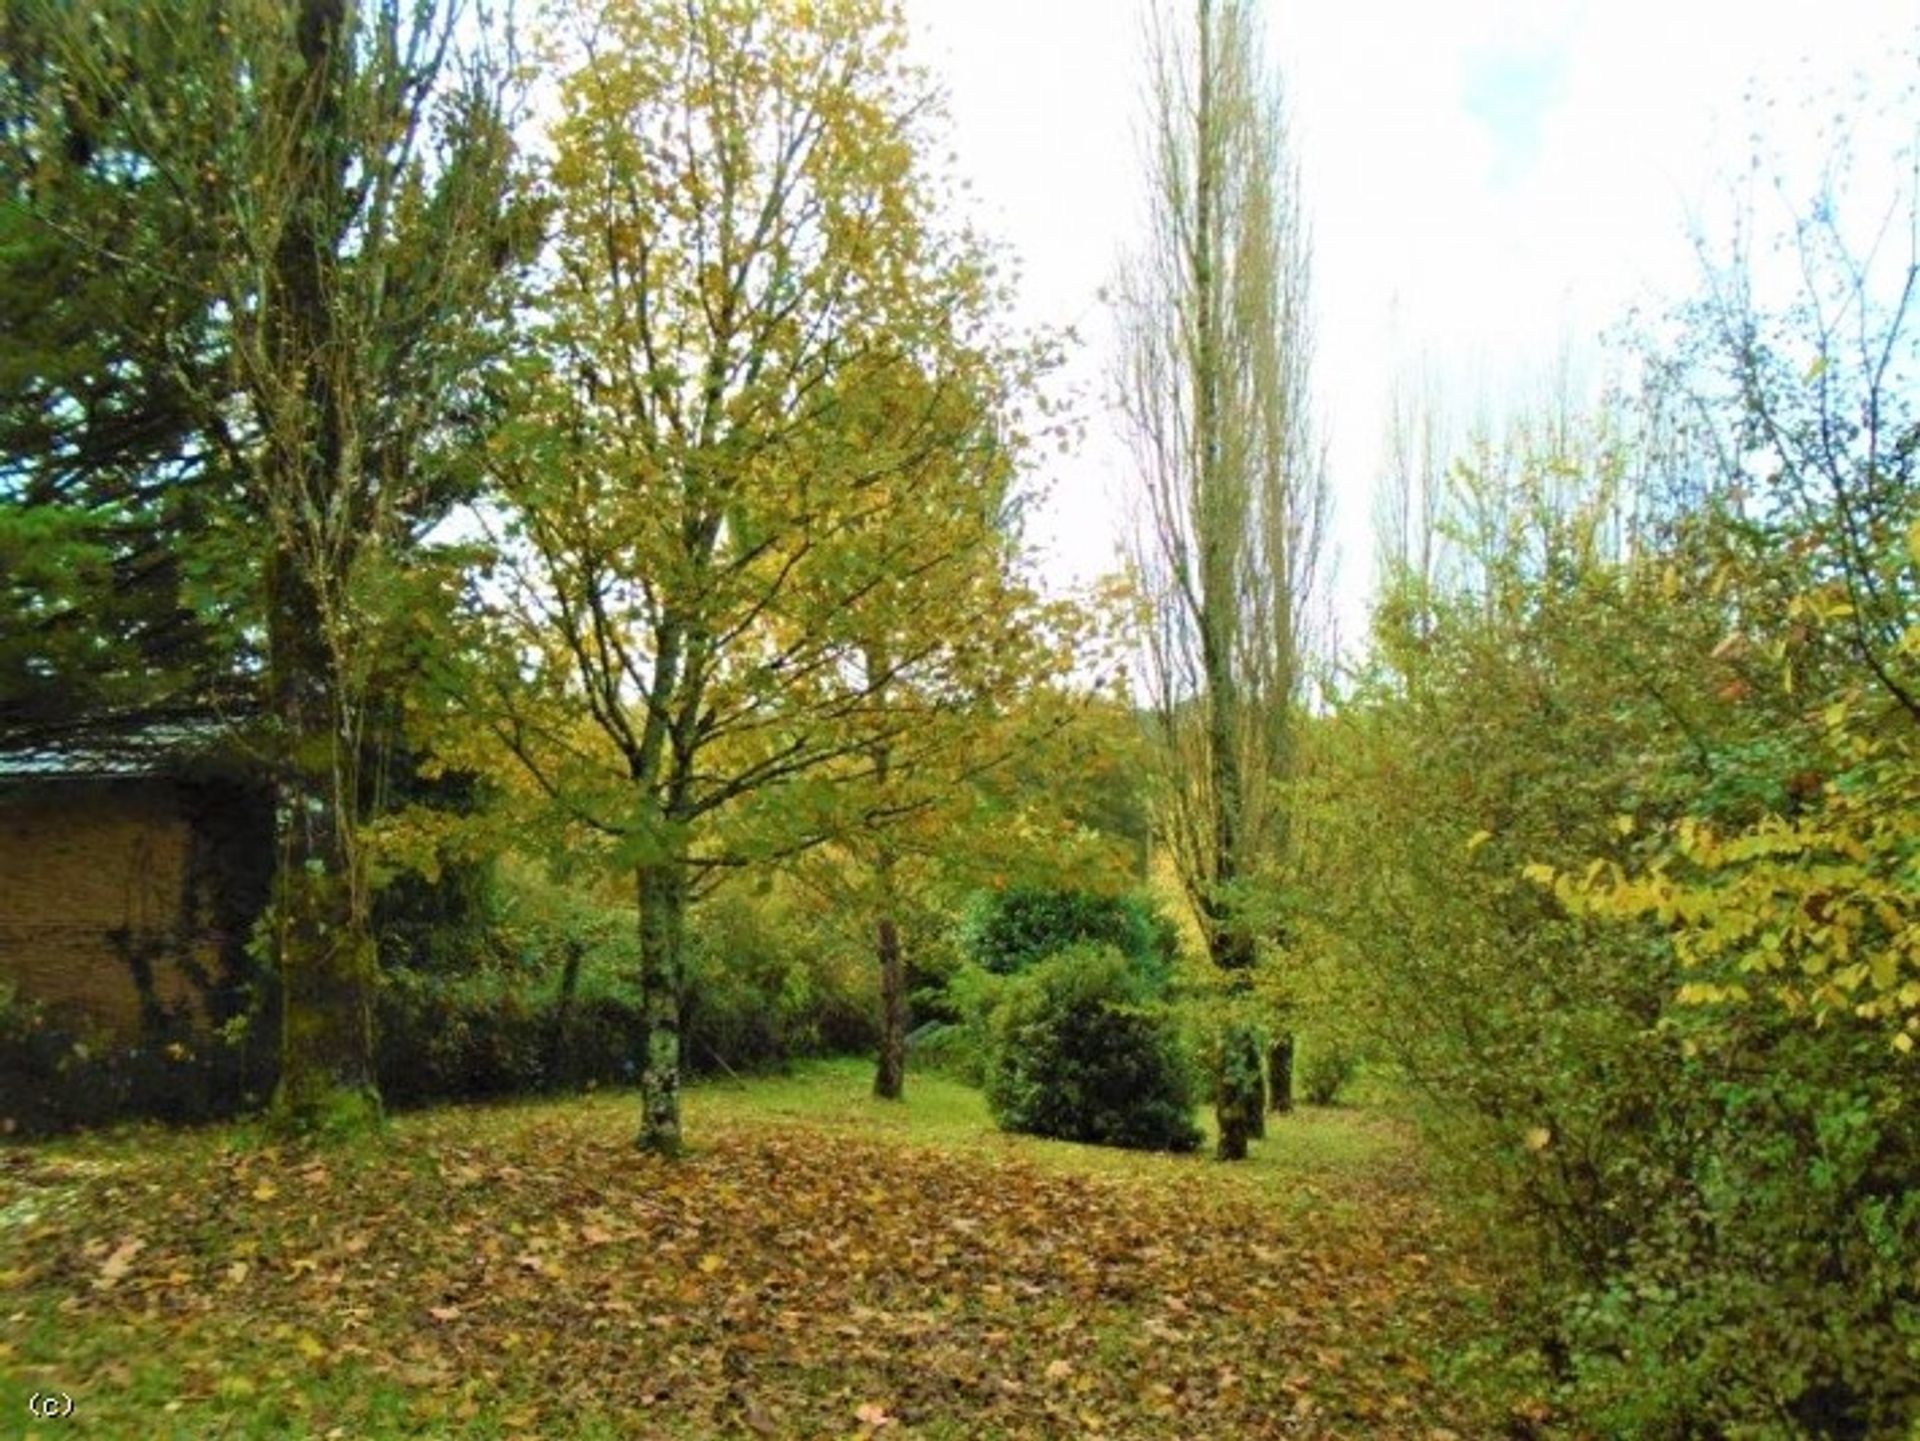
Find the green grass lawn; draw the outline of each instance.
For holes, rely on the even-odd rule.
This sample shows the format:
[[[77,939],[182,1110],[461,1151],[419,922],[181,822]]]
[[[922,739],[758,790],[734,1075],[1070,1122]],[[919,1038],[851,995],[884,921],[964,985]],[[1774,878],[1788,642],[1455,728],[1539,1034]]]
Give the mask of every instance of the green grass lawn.
[[[1073,1144],[1003,1133],[995,1129],[980,1091],[938,1074],[912,1076],[906,1105],[879,1101],[871,1095],[872,1066],[864,1060],[842,1059],[800,1065],[788,1076],[709,1083],[688,1093],[689,1124],[696,1139],[706,1120],[743,1124],[789,1121],[886,1137],[905,1144],[985,1151],[1066,1172],[1165,1178],[1207,1168],[1228,1184],[1252,1186],[1287,1201],[1302,1195],[1300,1183],[1406,1157],[1409,1139],[1400,1120],[1380,1109],[1306,1108],[1271,1130],[1244,1167],[1219,1168],[1206,1159],[1215,1138],[1209,1112],[1195,1113],[1208,1139],[1199,1156],[1171,1156]]]
[[[911,1077],[905,1105],[873,1101],[865,1064],[829,1061],[781,1077],[696,1085],[685,1098],[691,1155],[674,1164],[635,1154],[636,1100],[619,1094],[401,1115],[381,1139],[325,1153],[277,1150],[243,1127],[180,1132],[143,1128],[0,1151],[0,1435],[170,1437],[588,1437],[1473,1436],[1491,1429],[1483,1405],[1457,1384],[1480,1323],[1480,1280],[1427,1193],[1409,1130],[1390,1112],[1364,1106],[1279,1117],[1245,1166],[1001,1136],[974,1090],[934,1076]],[[25,1406],[35,1389],[73,1395],[73,1418],[32,1424]]]

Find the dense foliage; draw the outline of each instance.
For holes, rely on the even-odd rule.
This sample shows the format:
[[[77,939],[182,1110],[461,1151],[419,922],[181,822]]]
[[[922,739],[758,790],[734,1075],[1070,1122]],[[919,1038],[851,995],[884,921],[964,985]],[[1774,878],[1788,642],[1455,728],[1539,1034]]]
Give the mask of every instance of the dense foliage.
[[[284,1126],[320,1133],[378,1123],[384,1105],[637,1084],[642,1151],[681,1153],[680,1079],[868,1049],[880,1099],[904,1101],[908,1042],[980,1085],[1004,1131],[1186,1153],[1209,1099],[1224,1160],[1354,1117],[1265,1117],[1305,1099],[1333,1102],[1365,1062],[1412,1093],[1461,1214],[1489,1218],[1502,1376],[1538,1392],[1511,1429],[1667,1441],[1920,1436],[1920,193],[1856,248],[1833,179],[1768,258],[1738,255],[1630,357],[1634,381],[1585,413],[1573,397],[1441,456],[1431,427],[1397,444],[1371,632],[1310,703],[1326,495],[1309,404],[1305,218],[1249,0],[1198,0],[1193,30],[1158,12],[1147,238],[1120,285],[1120,413],[1144,487],[1130,577],[1081,598],[1047,593],[1021,531],[1032,457],[1069,428],[1046,398],[1059,347],[1011,328],[1013,292],[993,247],[956,218],[937,90],[914,64],[899,0],[563,0],[526,36],[446,2],[34,0],[0,14],[0,698],[6,787],[53,775],[42,742],[167,715],[222,731],[258,794],[257,886],[35,928],[73,927],[128,964],[143,1006],[132,1040],[0,985],[0,1131],[51,1132],[134,1114],[191,1122],[269,1101]],[[106,1311],[144,1242],[96,1233],[0,1274]],[[1179,1325],[1255,1334],[1239,1301],[1270,1281],[1298,1320],[1316,1283],[1214,1234],[1244,1289]],[[191,972],[207,935],[223,953],[204,1005],[161,1006],[149,952]],[[694,1345],[742,1399],[739,1357],[784,1343],[726,1310],[740,1350]],[[897,1243],[938,1184],[861,1203]],[[1258,1412],[1313,1423],[1307,1380],[1267,1381]],[[916,1232],[892,1264],[946,1272],[962,1244]],[[199,1249],[148,1289],[226,1284]],[[767,1199],[729,1180],[699,1203],[737,1220]],[[641,1269],[693,1295],[730,1262]],[[555,1246],[613,1244],[598,1202]],[[671,1197],[690,1167],[628,1158]],[[636,1310],[672,1358],[674,1317]],[[526,1250],[505,1294],[550,1264]],[[1799,292],[1761,303],[1776,268]]]
[[[401,930],[376,999],[373,1021],[379,1082],[388,1104],[399,1106],[632,1085],[645,1032],[644,1006],[636,984],[632,912],[549,884],[519,866],[488,886],[484,926],[468,929],[458,955],[419,955],[403,946],[413,931]],[[277,1078],[277,1018],[270,970],[243,977],[240,1009],[210,1029],[190,1005],[158,1011],[133,1037],[106,1031],[79,1015],[0,990],[0,1134],[47,1134],[134,1118],[190,1123],[227,1117],[265,1103]],[[690,962],[682,999],[689,1073],[725,1076],[778,1068],[804,1057],[847,1053],[871,1045],[875,1031],[874,980],[863,958],[807,944],[788,913],[769,899],[720,894],[699,909],[689,935]]]
[[[994,1119],[1003,1129],[1063,1139],[1142,1149],[1192,1150],[1201,1138],[1191,1116],[1195,1100],[1189,1065],[1170,1014],[1154,1004],[1151,989],[1132,962],[1110,946],[1082,943],[1035,964],[1006,984],[991,1015],[985,1091]]]
[[[961,923],[961,945],[970,961],[993,974],[1015,974],[1064,949],[1083,942],[1110,946],[1128,958],[1154,988],[1163,988],[1171,978],[1178,951],[1178,937],[1169,918],[1142,894],[1112,895],[1080,890],[1018,886],[976,895]]]
[[[1401,567],[1378,608],[1372,655],[1341,710],[1316,732],[1314,938],[1348,990],[1348,1009],[1424,1094],[1460,1184],[1505,1216],[1516,1332],[1535,1344],[1567,1404],[1606,1434],[1653,1437],[1901,1435],[1916,1417],[1920,1147],[1913,1086],[1920,714],[1913,711],[1920,563],[1906,531],[1916,510],[1911,329],[1854,294],[1855,320],[1891,360],[1864,367],[1799,313],[1710,328],[1663,383],[1682,384],[1740,443],[1662,453],[1643,416],[1531,429],[1457,467],[1444,505],[1444,568]],[[1736,384],[1712,394],[1715,362]]]

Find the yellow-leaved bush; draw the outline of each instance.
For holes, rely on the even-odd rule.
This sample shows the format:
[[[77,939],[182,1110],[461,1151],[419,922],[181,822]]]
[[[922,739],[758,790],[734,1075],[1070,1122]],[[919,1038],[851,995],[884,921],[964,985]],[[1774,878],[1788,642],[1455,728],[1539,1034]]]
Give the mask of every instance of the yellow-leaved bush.
[[[1596,860],[1578,875],[1537,863],[1522,874],[1550,890],[1570,913],[1599,918],[1653,920],[1669,930],[1675,955],[1688,975],[1676,997],[1683,1004],[1751,1003],[1766,998],[1818,1025],[1844,1016],[1886,1029],[1894,1049],[1910,1055],[1920,1037],[1920,728],[1901,703],[1897,680],[1894,698],[1860,683],[1814,707],[1803,718],[1810,751],[1825,756],[1825,770],[1801,773],[1791,814],[1770,813],[1743,827],[1724,828],[1690,815],[1669,826],[1648,864],[1630,872],[1613,861]],[[1845,619],[1849,612],[1832,599],[1813,604],[1803,595],[1789,613],[1825,621]],[[1920,655],[1920,626],[1904,630],[1894,660],[1910,663]],[[1910,559],[1920,572],[1920,524],[1907,537]]]

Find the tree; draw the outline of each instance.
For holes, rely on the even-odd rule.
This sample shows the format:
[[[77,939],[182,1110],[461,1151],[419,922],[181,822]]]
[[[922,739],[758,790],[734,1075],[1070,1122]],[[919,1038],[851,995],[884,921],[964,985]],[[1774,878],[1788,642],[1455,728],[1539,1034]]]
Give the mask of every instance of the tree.
[[[976,692],[974,705],[944,705],[937,696],[901,696],[891,684],[875,695],[877,723],[898,739],[877,741],[870,751],[871,770],[849,794],[849,822],[839,828],[838,857],[846,866],[858,913],[871,918],[881,981],[881,1022],[874,1088],[875,1097],[897,1101],[903,1097],[908,1029],[908,961],[899,917],[912,896],[936,887],[952,891],[968,874],[980,882],[993,861],[1030,840],[1033,822],[1049,830],[1057,847],[1047,860],[1061,869],[1076,864],[1069,851],[1082,839],[1052,828],[1028,806],[1014,816],[993,794],[1009,762],[1019,754],[1043,748],[1076,717],[1072,698],[1046,686],[1072,662],[1073,648],[1060,637],[1036,646],[1038,617],[1017,611],[1001,618],[1013,624],[987,652],[1017,668],[1001,671],[998,685]],[[988,825],[1024,822],[1030,829],[989,841],[984,833]],[[984,618],[972,617],[975,634]]]
[[[370,925],[372,881],[360,830],[380,790],[374,765],[391,629],[404,612],[411,544],[457,485],[452,419],[475,404],[481,363],[498,342],[502,277],[524,242],[524,214],[512,204],[511,73],[465,25],[458,5],[246,0],[175,7],[112,5],[103,13],[49,5],[31,17],[58,79],[44,93],[64,111],[73,148],[159,208],[128,225],[132,255],[85,205],[109,184],[77,188],[78,209],[35,209],[30,221],[78,247],[92,269],[129,265],[168,302],[151,314],[119,313],[103,353],[124,343],[142,387],[174,431],[164,459],[187,474],[191,501],[161,540],[218,594],[211,609],[239,614],[258,648],[282,812],[270,930],[283,1022],[277,1114],[290,1125],[348,1123],[377,1113],[370,1016],[378,963]],[[151,247],[164,234],[182,250],[177,271]],[[73,408],[55,393],[44,403],[60,419]]]
[[[1374,499],[1375,579],[1390,585],[1403,577],[1425,593],[1440,579],[1443,543],[1439,525],[1448,487],[1446,471],[1451,461],[1441,390],[1430,368],[1423,364],[1417,372],[1397,379],[1390,396],[1387,429],[1387,463]]]
[[[874,1089],[878,1099],[902,1099],[909,1023],[908,968],[900,920],[905,894],[931,868],[956,869],[966,864],[948,846],[968,835],[966,820],[987,784],[1018,754],[1044,744],[1073,718],[1071,699],[1055,689],[1082,653],[1086,616],[1072,601],[1043,602],[1020,578],[1016,478],[1018,436],[1008,431],[1007,396],[963,398],[981,429],[975,436],[956,429],[951,445],[918,449],[916,461],[874,488],[886,493],[873,518],[848,537],[849,544],[886,549],[904,528],[921,537],[907,584],[889,580],[867,608],[852,685],[859,704],[848,716],[849,736],[862,744],[862,766],[841,785],[836,851],[860,897],[855,906],[871,927],[880,980],[881,1020]],[[844,396],[840,420],[878,438],[899,430],[914,455],[913,431],[938,400],[913,371],[902,371],[887,385]],[[939,635],[967,637],[963,645],[926,652],[925,639]],[[1044,349],[1028,357],[1035,368],[1046,360]]]
[[[1321,464],[1308,421],[1307,245],[1278,96],[1263,70],[1253,6],[1245,0],[1199,0],[1190,36],[1162,12],[1154,32],[1151,75],[1150,240],[1123,272],[1118,299],[1122,347],[1119,394],[1141,481],[1142,515],[1133,551],[1144,615],[1143,661],[1159,738],[1162,826],[1216,968],[1240,985],[1256,962],[1256,937],[1247,888],[1286,851],[1286,820],[1277,783],[1285,777],[1325,500]],[[1244,1156],[1246,1106],[1223,1091],[1221,1153]]]
[[[842,814],[831,843],[800,856],[790,870],[811,901],[832,944],[851,946],[880,959],[881,1002],[874,1091],[880,1099],[899,1099],[904,1091],[908,1030],[912,987],[935,990],[959,959],[955,920],[986,897],[1021,890],[1024,883],[1114,888],[1132,878],[1128,842],[1086,819],[1110,803],[1114,776],[1136,776],[1115,736],[1114,716],[1130,735],[1130,716],[1109,696],[1088,693],[1064,677],[1067,667],[1096,665],[1082,606],[1068,600],[1004,615],[1005,634],[985,650],[1017,665],[1003,684],[958,707],[908,691],[883,697],[882,717],[912,723],[905,764],[874,769],[842,786]],[[935,995],[931,1010],[946,1014],[950,1005]]]
[[[493,456],[500,501],[496,573],[473,597],[496,641],[500,668],[471,703],[558,809],[634,879],[648,1040],[642,1064],[642,1148],[669,1154],[681,1148],[679,1015],[685,920],[690,902],[727,873],[801,852],[838,833],[845,789],[860,779],[891,785],[923,730],[914,696],[942,705],[992,682],[1002,632],[955,629],[946,610],[965,585],[1002,585],[991,525],[1004,498],[1012,400],[1030,381],[1023,361],[994,340],[990,270],[975,244],[939,231],[920,156],[932,112],[918,76],[905,65],[898,7],[875,0],[756,4],[740,0],[627,0],[571,13],[557,39],[577,53],[553,136],[557,239],[535,307],[546,321],[523,369],[519,418]]]
[[[232,477],[206,443],[205,397],[224,394],[226,355],[220,320],[206,303],[210,273],[201,219],[153,166],[133,162],[145,140],[142,114],[85,86],[66,7],[21,4],[0,20],[0,310],[0,575],[0,726],[17,731],[206,700],[242,687],[248,648],[228,608],[193,603],[208,592],[194,539],[231,495]]]

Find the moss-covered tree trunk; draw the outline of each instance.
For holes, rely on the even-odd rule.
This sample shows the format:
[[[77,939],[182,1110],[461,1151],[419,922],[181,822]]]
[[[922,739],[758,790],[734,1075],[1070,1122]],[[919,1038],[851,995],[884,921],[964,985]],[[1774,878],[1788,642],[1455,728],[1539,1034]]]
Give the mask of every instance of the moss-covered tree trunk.
[[[636,1143],[642,1151],[676,1157],[683,1149],[680,1110],[681,1052],[681,1000],[684,972],[684,925],[687,902],[687,875],[684,860],[674,857],[639,866],[637,874],[640,979],[645,1035],[641,1071],[642,1124]]]
[[[1245,1160],[1264,1102],[1259,1039],[1253,1028],[1243,1023],[1230,1024],[1222,1041],[1220,1070],[1216,1080],[1217,1157],[1224,1161]]]
[[[357,765],[351,748],[335,739],[336,702],[316,604],[298,562],[278,556],[269,573],[274,704],[286,747],[272,919],[275,962],[281,997],[280,1077],[272,1111],[278,1125],[295,1130],[347,1130],[377,1120],[380,1110],[374,1064],[372,1005],[377,978],[377,953],[368,918],[365,881],[351,836]]]
[[[1258,1092],[1254,1100],[1249,1136],[1252,1140],[1264,1140],[1267,1134],[1266,1117],[1270,1092],[1263,1068]],[[1256,1035],[1256,1054],[1265,1052],[1265,1039],[1263,1035]]]
[[[298,1129],[351,1129],[379,1115],[373,1054],[372,1001],[378,962],[369,919],[366,877],[356,843],[360,771],[358,713],[341,662],[345,619],[340,610],[353,551],[321,544],[319,519],[354,492],[357,481],[349,396],[344,393],[335,275],[339,218],[346,211],[342,103],[352,64],[345,0],[301,0],[297,20],[300,78],[267,103],[283,105],[296,143],[283,175],[286,220],[273,255],[260,321],[270,367],[259,383],[267,425],[264,462],[274,545],[267,572],[270,691],[283,749],[281,832],[274,916],[275,956],[282,1001],[281,1075],[273,1109],[279,1123]]]

